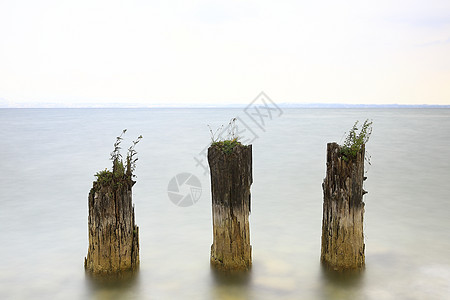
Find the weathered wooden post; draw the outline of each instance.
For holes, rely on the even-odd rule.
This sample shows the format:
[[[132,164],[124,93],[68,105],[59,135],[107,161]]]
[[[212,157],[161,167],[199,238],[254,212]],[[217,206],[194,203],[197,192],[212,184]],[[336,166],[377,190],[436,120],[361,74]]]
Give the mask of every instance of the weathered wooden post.
[[[330,268],[336,270],[363,269],[365,264],[365,249],[363,229],[363,223],[364,207],[363,196],[366,192],[363,189],[365,145],[363,144],[353,157],[343,156],[340,146],[336,143],[327,143],[327,167],[326,176],[322,185],[324,198],[323,203],[322,235],[321,252],[321,261]]]
[[[252,145],[244,145],[234,140],[213,143],[208,149],[208,161],[210,168],[211,180],[212,202],[213,232],[213,243],[211,247],[211,264],[219,269],[230,270],[244,270],[249,269],[252,264],[249,225],[249,219],[251,200],[250,188],[252,183]]]
[[[132,187],[135,183],[132,173],[136,159],[132,159],[135,153],[134,147],[140,138],[130,147],[127,162],[126,171],[118,152],[121,135],[115,145],[115,151],[111,154],[113,162],[113,171],[106,170],[96,173],[97,180],[93,182],[93,186],[90,191],[88,200],[89,210],[88,224],[89,236],[89,244],[88,253],[84,263],[86,271],[95,275],[113,275],[121,273],[125,271],[133,271],[137,269],[139,265],[139,228],[135,223],[134,207],[132,204]]]

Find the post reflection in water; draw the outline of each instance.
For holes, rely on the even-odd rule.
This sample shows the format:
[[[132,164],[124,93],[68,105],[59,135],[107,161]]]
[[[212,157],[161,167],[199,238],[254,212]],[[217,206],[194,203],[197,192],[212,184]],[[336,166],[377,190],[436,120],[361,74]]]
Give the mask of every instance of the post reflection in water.
[[[333,299],[359,299],[361,295],[362,288],[364,285],[364,280],[365,270],[356,270],[336,271],[329,268],[321,263],[321,271],[320,275],[323,285],[319,292],[321,292],[320,297],[322,299]]]
[[[211,290],[211,299],[250,299],[250,288],[252,280],[252,272],[251,268],[245,271],[228,271],[218,270],[212,266],[210,268],[210,274],[212,279]]]
[[[136,271],[123,272],[119,274],[106,276],[94,275],[86,272],[85,277],[86,286],[89,293],[89,298],[94,299],[127,299],[134,298],[138,297],[140,280],[139,282],[139,270],[134,270]]]

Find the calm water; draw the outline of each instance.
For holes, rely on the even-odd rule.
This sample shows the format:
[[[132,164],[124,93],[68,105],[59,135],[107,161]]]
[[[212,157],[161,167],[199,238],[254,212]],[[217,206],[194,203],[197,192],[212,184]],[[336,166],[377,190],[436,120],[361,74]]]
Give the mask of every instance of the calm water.
[[[450,204],[449,193],[450,171],[450,109],[285,109],[282,115],[266,122],[263,130],[250,122],[241,109],[29,109],[17,110],[1,109],[0,114],[0,299],[342,299],[442,299],[450,297]],[[253,267],[250,273],[237,276],[225,276],[211,271],[209,263],[209,253],[212,240],[212,229],[209,175],[205,175],[194,159],[208,144],[210,139],[207,124],[217,127],[236,116],[242,117],[259,137],[253,143],[254,182],[252,188],[251,242],[253,247]],[[137,182],[133,189],[137,223],[140,228],[140,273],[132,280],[111,285],[95,282],[85,277],[83,262],[88,246],[87,221],[87,197],[96,171],[110,167],[109,157],[115,138],[124,128],[128,129],[124,147],[140,134],[145,137],[138,146]],[[322,181],[325,174],[326,142],[339,141],[354,121],[373,118],[374,131],[367,148],[372,158],[372,164],[368,169],[365,222],[366,271],[355,276],[335,276],[323,271],[319,263],[322,207]],[[197,176],[202,183],[203,193],[198,203],[188,208],[177,207],[168,199],[167,186],[172,177],[181,172],[189,172]]]

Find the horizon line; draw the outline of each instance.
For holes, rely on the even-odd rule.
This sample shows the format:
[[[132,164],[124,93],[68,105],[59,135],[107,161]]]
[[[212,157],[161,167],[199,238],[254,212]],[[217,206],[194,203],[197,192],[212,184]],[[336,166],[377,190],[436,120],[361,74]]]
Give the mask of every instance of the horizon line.
[[[91,103],[69,104],[63,104],[50,102],[34,103],[0,103],[0,109],[41,109],[39,108],[48,109],[54,108],[67,109],[98,108],[112,108],[125,109],[129,108],[133,109],[144,108],[244,108],[250,105],[248,104],[235,103],[229,104],[217,104],[199,103],[181,104],[177,103],[161,104],[153,104],[133,103],[129,104],[125,103]],[[388,104],[361,104],[339,103],[299,103],[284,102],[280,103],[275,103],[277,106],[285,108],[450,108],[450,104],[400,104],[396,103]]]

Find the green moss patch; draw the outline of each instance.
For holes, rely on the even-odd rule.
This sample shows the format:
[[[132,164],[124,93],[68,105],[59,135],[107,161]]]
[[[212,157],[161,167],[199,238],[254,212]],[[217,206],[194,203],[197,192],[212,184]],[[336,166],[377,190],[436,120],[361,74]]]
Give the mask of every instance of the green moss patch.
[[[244,145],[235,138],[231,140],[217,141],[212,143],[211,146],[219,148],[221,151],[227,154],[228,154],[232,153],[235,147],[246,147],[248,146]]]

